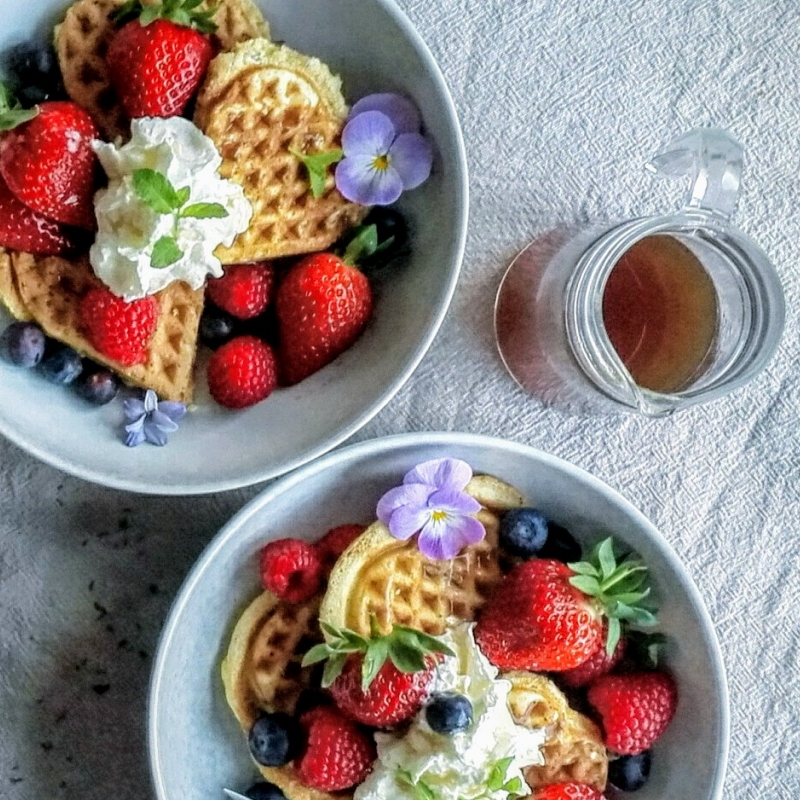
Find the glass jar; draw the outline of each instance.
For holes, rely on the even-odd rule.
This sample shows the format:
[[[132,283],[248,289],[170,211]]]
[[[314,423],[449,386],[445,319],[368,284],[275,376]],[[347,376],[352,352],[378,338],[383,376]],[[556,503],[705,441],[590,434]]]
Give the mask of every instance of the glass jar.
[[[546,402],[586,410],[634,410],[652,416],[668,414],[696,403],[713,400],[744,385],[763,369],[779,343],[785,316],[783,292],[776,271],[759,246],[729,223],[738,201],[743,149],[723,130],[701,129],[685,134],[661,150],[647,166],[657,176],[689,176],[689,189],[678,213],[606,224],[557,229],[535,240],[513,260],[501,284],[495,306],[495,332],[502,360],[520,385]]]

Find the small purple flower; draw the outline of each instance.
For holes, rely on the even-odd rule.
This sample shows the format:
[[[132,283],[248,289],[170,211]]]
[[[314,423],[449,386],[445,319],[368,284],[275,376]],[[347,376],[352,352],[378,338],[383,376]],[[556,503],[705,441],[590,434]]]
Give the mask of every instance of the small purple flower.
[[[456,459],[445,458],[422,463],[410,471],[404,478],[403,485],[390,490],[378,501],[377,512],[378,519],[388,526],[390,532],[395,538],[406,540],[419,532],[418,547],[423,554],[434,559],[452,559],[465,547],[481,541],[485,535],[485,528],[474,516],[482,506],[464,490],[473,475],[469,464]]]
[[[364,205],[388,205],[396,201],[403,191],[415,188],[427,179],[432,169],[433,151],[430,142],[419,132],[420,116],[414,104],[406,98],[396,94],[375,94],[366,97],[356,103],[342,134],[342,150],[345,156],[336,167],[335,178],[337,189],[347,200]]]
[[[167,444],[168,434],[178,430],[177,422],[187,413],[184,403],[168,401],[158,401],[156,393],[148,388],[145,393],[143,399],[131,398],[124,401],[123,408],[126,421],[125,432],[126,430],[125,444],[129,447],[134,447],[146,441],[158,446],[163,446]]]

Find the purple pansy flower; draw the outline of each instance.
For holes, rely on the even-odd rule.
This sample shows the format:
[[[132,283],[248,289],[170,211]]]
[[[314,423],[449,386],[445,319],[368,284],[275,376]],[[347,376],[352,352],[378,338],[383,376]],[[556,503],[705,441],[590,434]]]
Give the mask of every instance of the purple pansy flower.
[[[378,519],[388,526],[390,533],[396,538],[404,541],[419,532],[418,546],[423,554],[434,559],[449,559],[455,557],[463,547],[479,542],[485,535],[485,528],[474,516],[482,506],[464,490],[473,475],[469,465],[461,460],[445,458],[422,463],[410,471],[404,478],[403,485],[390,490],[378,501],[377,512]]]
[[[123,408],[126,421],[125,432],[126,430],[125,443],[128,447],[134,447],[146,441],[158,446],[163,446],[167,444],[168,434],[178,430],[177,422],[187,413],[184,403],[168,401],[158,401],[156,393],[148,388],[142,399],[136,398],[130,398],[124,401]]]
[[[406,98],[396,94],[376,94],[367,96],[355,104],[342,134],[342,150],[345,156],[336,166],[335,179],[338,190],[347,200],[364,205],[388,205],[396,201],[404,190],[416,188],[428,178],[432,169],[433,151],[430,142],[419,132],[420,116],[414,104]]]

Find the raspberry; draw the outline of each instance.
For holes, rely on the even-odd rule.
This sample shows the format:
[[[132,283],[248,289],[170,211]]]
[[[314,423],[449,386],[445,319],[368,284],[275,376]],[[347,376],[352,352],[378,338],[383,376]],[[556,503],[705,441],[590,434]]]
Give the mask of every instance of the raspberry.
[[[234,317],[244,320],[253,318],[264,312],[272,298],[274,282],[274,271],[270,262],[249,264],[231,265],[225,267],[222,278],[208,280],[206,289],[207,295],[214,304]]]
[[[301,540],[290,538],[285,538],[268,543],[261,551],[260,564],[262,585],[281,599],[294,603],[301,603],[313,597],[320,590],[322,574],[322,564],[313,546]]]
[[[535,790],[532,796],[532,800],[605,800],[605,796],[590,785],[571,782],[567,783],[552,784]]]
[[[277,372],[276,361],[272,349],[255,336],[240,336],[231,340],[214,352],[208,363],[207,372],[208,386],[212,396],[219,404],[228,408],[238,409],[247,407],[259,402],[269,396],[277,385]]]
[[[307,746],[295,763],[299,779],[304,785],[323,791],[331,792],[346,789],[362,782],[371,770],[376,755],[374,742],[368,732],[356,723],[347,718],[334,708],[320,706],[304,714],[299,721],[307,731]]]
[[[344,524],[331,529],[322,537],[315,544],[318,555],[322,562],[325,572],[329,573],[338,558],[349,545],[353,541],[365,530],[365,526],[357,524]]]
[[[156,327],[159,310],[158,300],[152,296],[128,302],[117,296],[105,288],[96,288],[90,290],[81,301],[80,313],[87,336],[90,342],[99,353],[125,366],[145,363],[148,358],[148,346]]]
[[[592,683],[587,694],[588,703],[601,715],[606,747],[618,754],[631,755],[648,750],[664,731],[675,714],[677,703],[677,689],[673,680],[667,673],[654,671],[602,676]]]

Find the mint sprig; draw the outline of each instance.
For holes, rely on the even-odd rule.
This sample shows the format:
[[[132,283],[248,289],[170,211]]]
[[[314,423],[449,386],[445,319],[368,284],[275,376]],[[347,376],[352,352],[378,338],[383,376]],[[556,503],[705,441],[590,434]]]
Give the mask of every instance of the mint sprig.
[[[586,561],[567,564],[577,574],[568,581],[585,594],[595,599],[608,620],[608,632],[605,652],[612,654],[621,636],[623,623],[643,627],[655,625],[657,621],[653,607],[644,602],[649,597],[651,589],[648,585],[648,567],[638,559],[627,556],[618,563],[614,551],[612,538],[608,536],[595,547]]]
[[[400,672],[411,673],[427,670],[426,656],[436,653],[454,656],[453,651],[438,638],[407,626],[395,625],[389,634],[381,633],[374,615],[371,619],[371,632],[368,638],[346,628],[337,628],[321,621],[326,641],[311,648],[303,658],[302,665],[306,666],[325,661],[321,684],[323,688],[328,688],[341,673],[348,658],[353,654],[363,654],[361,690],[366,691],[388,659]]]
[[[187,205],[191,195],[190,187],[175,188],[165,175],[153,169],[141,168],[134,171],[132,175],[133,188],[136,194],[147,206],[160,215],[173,215],[173,236],[162,236],[154,245],[151,257],[151,267],[155,269],[165,268],[177,262],[184,255],[177,242],[180,220],[188,218],[223,218],[228,216],[227,210],[220,203],[196,203]]]
[[[0,81],[0,132],[7,131],[12,129],[36,117],[39,113],[39,108],[28,109],[24,109],[4,84]]]
[[[413,793],[416,800],[438,800],[435,791],[421,778],[414,780],[410,771],[398,767],[395,774],[396,782],[401,786],[410,789]]]
[[[317,200],[324,192],[328,169],[332,165],[340,161],[344,155],[341,149],[320,152],[312,155],[303,153],[293,148],[289,148],[290,154],[296,157],[305,167],[308,175],[312,196]]]

